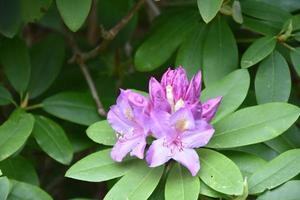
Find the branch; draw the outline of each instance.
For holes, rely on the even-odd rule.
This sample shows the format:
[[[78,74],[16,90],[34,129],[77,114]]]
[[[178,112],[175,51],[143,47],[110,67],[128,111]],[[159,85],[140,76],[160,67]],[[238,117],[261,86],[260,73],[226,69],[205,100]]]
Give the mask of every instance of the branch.
[[[84,61],[95,57],[101,52],[106,49],[106,48],[110,43],[116,36],[128,23],[132,18],[134,15],[140,8],[145,1],[146,0],[139,0],[131,9],[125,17],[120,20],[117,24],[108,31],[104,31],[103,37],[104,39],[100,44],[90,51],[85,53],[81,53],[81,59]],[[70,60],[69,63],[73,63],[76,62],[74,55]]]

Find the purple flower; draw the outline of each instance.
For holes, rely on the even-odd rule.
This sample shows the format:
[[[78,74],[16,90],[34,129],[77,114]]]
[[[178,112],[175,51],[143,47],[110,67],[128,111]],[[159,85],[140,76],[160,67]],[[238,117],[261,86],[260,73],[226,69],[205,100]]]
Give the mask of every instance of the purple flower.
[[[117,133],[118,139],[111,152],[112,159],[116,161],[121,162],[124,157],[130,152],[130,155],[143,159],[144,155],[144,151],[146,144],[146,138],[149,133],[149,128],[148,124],[149,118],[147,113],[149,112],[149,103],[147,98],[139,94],[133,92],[129,90],[121,90],[121,94],[119,96],[117,100],[117,104],[111,107],[107,117],[108,121],[111,126]]]
[[[181,67],[174,70],[168,69],[162,77],[161,82],[159,82],[154,78],[152,77],[149,82],[149,92],[150,96],[151,106],[153,110],[163,110],[169,113],[172,113],[184,107],[190,109],[192,113],[196,120],[200,118],[210,122],[218,108],[219,104],[221,100],[221,97],[217,97],[206,102],[202,104],[199,100],[201,92],[201,72],[199,71],[189,82],[187,78],[186,71]]]
[[[158,139],[154,141],[147,152],[146,159],[150,167],[155,167],[161,165],[165,163],[171,159],[173,159],[180,163],[184,166],[188,168],[194,177],[200,169],[200,164],[198,155],[194,148],[198,148],[206,145],[212,136],[214,132],[213,127],[205,120],[195,120],[194,116],[190,110],[186,108],[182,108],[177,111],[171,114],[165,111],[157,111],[151,113],[152,122],[152,129]]]

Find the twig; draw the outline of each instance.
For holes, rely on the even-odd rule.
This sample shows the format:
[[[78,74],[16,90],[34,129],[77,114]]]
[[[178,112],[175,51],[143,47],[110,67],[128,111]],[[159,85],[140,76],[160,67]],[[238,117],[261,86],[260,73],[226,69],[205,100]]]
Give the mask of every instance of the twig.
[[[85,53],[81,53],[81,59],[84,61],[95,57],[101,52],[106,49],[106,48],[110,43],[116,36],[128,23],[134,15],[140,8],[144,2],[146,0],[139,0],[128,13],[125,17],[120,20],[115,26],[108,31],[104,31],[103,37],[104,39],[100,44],[90,51]],[[76,58],[73,56],[69,61],[69,63],[73,63],[76,62]]]

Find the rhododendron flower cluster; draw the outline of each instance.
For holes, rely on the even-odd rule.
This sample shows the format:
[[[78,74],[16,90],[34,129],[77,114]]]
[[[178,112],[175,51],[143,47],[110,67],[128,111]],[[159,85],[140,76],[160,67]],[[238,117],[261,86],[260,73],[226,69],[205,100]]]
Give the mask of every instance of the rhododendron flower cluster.
[[[194,177],[200,169],[200,164],[199,157],[195,149],[206,145],[213,135],[214,129],[210,123],[216,112],[222,98],[218,97],[211,99],[206,102],[200,102],[201,84],[201,72],[199,72],[189,81],[185,70],[181,67],[174,70],[169,69],[164,74],[160,82],[152,77],[149,82],[149,98],[130,90],[122,90],[117,100],[117,103],[111,107],[107,117],[111,126],[117,133],[118,139],[112,150],[111,155],[112,159],[120,163],[128,153],[132,156],[142,159],[146,153],[146,160],[150,167],[154,167],[162,165],[172,159],[180,163],[188,169]],[[147,145],[146,138],[150,136],[155,138],[145,154]]]

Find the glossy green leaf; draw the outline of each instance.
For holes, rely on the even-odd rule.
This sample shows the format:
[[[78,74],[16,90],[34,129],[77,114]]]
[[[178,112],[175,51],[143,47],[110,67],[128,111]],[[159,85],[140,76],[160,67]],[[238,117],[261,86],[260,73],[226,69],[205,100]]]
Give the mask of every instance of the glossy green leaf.
[[[257,40],[253,43],[250,46],[243,55],[241,61],[241,67],[243,68],[247,68],[252,66],[259,62],[271,53],[274,49],[276,45],[276,37],[272,36],[265,36],[267,37],[263,37]]]
[[[106,195],[104,199],[105,200],[127,199],[134,200],[146,200],[151,194],[157,186],[162,175],[164,170],[163,166],[153,168],[149,168],[144,161],[139,161],[133,166],[129,172],[116,183]]]
[[[12,188],[7,199],[8,200],[31,200],[53,200],[52,197],[40,188],[36,186],[26,183],[13,180],[11,181],[12,187]]]
[[[31,162],[20,156],[16,156],[5,160],[1,162],[0,163],[0,168],[4,174],[6,176],[9,178],[28,183],[35,185],[39,185],[39,179],[34,167]]]
[[[241,173],[238,167],[228,158],[222,154],[212,150],[206,149],[200,149],[198,152],[200,157],[201,169],[198,175],[204,183],[213,189],[217,191],[225,194],[234,195],[241,195],[243,192],[243,178]]]
[[[237,165],[241,171],[244,177],[248,177],[256,171],[265,165],[268,162],[253,154],[243,152],[233,151],[225,151],[221,153],[223,153]]]
[[[0,33],[7,37],[12,38],[15,36],[19,29],[21,24],[20,4],[20,0],[8,0],[10,1],[4,0],[0,0]]]
[[[298,76],[300,76],[300,47],[296,48],[295,49],[295,50],[290,52],[290,55],[292,63],[296,72],[297,72]]]
[[[273,36],[279,33],[280,32],[280,28],[278,26],[274,26],[271,22],[262,20],[245,15],[243,15],[243,21],[244,19],[243,26],[246,28],[254,32],[259,33],[265,35],[273,35]]]
[[[13,102],[13,98],[9,91],[6,88],[1,85],[0,86],[0,105],[5,105],[9,104]]]
[[[197,25],[197,13],[191,11],[185,12],[176,12],[170,15],[162,16],[159,24],[152,34],[142,44],[137,50],[135,54],[134,61],[136,69],[140,71],[149,71],[153,70],[157,68],[166,62],[171,56],[176,49],[177,49],[184,39],[187,33],[188,33]],[[172,20],[168,19],[172,18]]]
[[[238,54],[237,45],[233,34],[225,19],[220,16],[218,16],[210,23],[204,44],[203,55],[203,78],[206,87],[212,84],[222,78],[226,75],[235,70],[238,66]]]
[[[222,79],[207,87],[202,91],[201,96],[201,101],[204,102],[210,99],[219,96],[223,96],[222,100],[215,117],[213,121],[216,122],[237,109],[243,102],[247,95],[250,83],[250,77],[248,71],[243,69],[239,69],[229,74]]]
[[[265,141],[274,138],[282,133],[290,127],[298,118],[300,114],[300,109],[292,104],[282,103],[271,103],[245,108],[238,111],[224,118],[218,122],[214,124],[215,133],[208,145],[209,147],[218,148],[227,148],[236,147],[253,144]]]
[[[84,125],[90,125],[100,120],[95,103],[89,94],[85,93],[73,92],[63,92],[47,98],[43,101],[43,109],[47,112],[57,117],[76,123]]]
[[[26,23],[31,22],[35,22],[39,20],[46,12],[50,6],[52,2],[52,0],[21,0],[21,8],[22,20]]]
[[[268,161],[271,160],[277,156],[278,156],[278,152],[275,151],[264,143],[259,143],[255,144],[245,146],[237,147],[236,147],[231,150],[238,151],[239,151],[247,153],[253,154],[263,159]]]
[[[177,66],[183,66],[186,70],[189,78],[190,78],[202,68],[202,58],[203,48],[206,31],[206,27],[204,23],[200,23],[195,29],[188,34],[186,38],[183,42],[178,51],[175,64]]]
[[[281,186],[273,190],[267,192],[261,195],[256,199],[258,200],[296,200],[299,198],[300,194],[300,189],[299,191],[300,185],[300,180],[292,180],[287,182]]]
[[[197,0],[198,8],[201,15],[203,19],[206,23],[210,22],[217,14],[220,9],[222,5],[223,0]]]
[[[221,198],[225,196],[227,195],[218,192],[207,186],[204,182],[200,180],[200,194],[206,196],[214,198]]]
[[[71,162],[73,155],[72,145],[71,144],[62,127],[58,124],[52,120],[43,116],[35,116],[35,125],[33,130],[33,134],[35,138],[41,149],[45,152],[51,157],[57,161],[63,164],[68,164]]]
[[[6,178],[8,177],[0,177],[0,199],[2,200],[6,200],[8,196],[10,188],[10,184],[8,179]]]
[[[0,57],[2,66],[4,67],[5,74],[12,85],[18,92],[24,92],[27,88],[29,82],[31,66],[30,61],[29,52],[27,47],[24,41],[17,38],[13,38],[15,39],[3,41],[5,42],[4,43],[1,47]]]
[[[17,151],[23,145],[24,145],[27,139],[30,135],[32,131],[34,124],[34,117],[30,114],[25,113],[19,110],[16,110],[10,117],[7,121],[0,126],[0,161],[5,159]]]
[[[86,132],[89,138],[93,140],[93,141],[97,143],[111,146],[115,144],[116,142],[116,133],[111,127],[107,121],[108,120],[102,120],[104,121],[100,121],[93,124],[88,128]]]
[[[64,22],[68,28],[74,32],[75,32],[82,26],[86,19],[89,13],[92,4],[92,0],[83,0],[85,1],[79,0],[56,0],[56,4],[60,14],[61,15]]]
[[[198,198],[199,193],[200,189],[200,182],[198,177],[197,176],[193,177],[187,169],[183,167],[176,163],[170,171],[166,182],[165,191],[165,199],[168,200],[197,200]]]
[[[257,102],[260,104],[271,102],[287,102],[289,98],[291,90],[291,78],[288,64],[287,63],[282,55],[276,51],[275,51],[264,60],[260,63],[255,79],[255,89]]]
[[[99,182],[116,178],[124,175],[132,165],[133,163],[132,159],[127,159],[120,163],[116,162],[112,160],[110,155],[111,149],[106,149],[89,155],[76,163],[67,171],[66,176],[67,177],[75,179],[93,182]]]
[[[32,67],[29,85],[29,92],[30,98],[34,98],[41,94],[48,89],[58,75],[63,64],[65,51],[63,38],[56,36],[49,36],[40,42],[38,44],[34,45],[31,51],[31,63]],[[52,50],[55,49],[55,51]]]
[[[241,8],[240,1],[236,0],[234,0],[234,1],[232,5],[232,16],[235,22],[242,24],[243,22],[243,18]]]
[[[250,194],[255,194],[263,192],[267,189],[271,189],[276,187],[280,185],[300,173],[300,164],[299,166],[300,158],[300,149],[294,149],[285,152],[281,154],[277,157],[272,160],[253,174],[250,177],[248,182],[249,184],[249,190]]]

